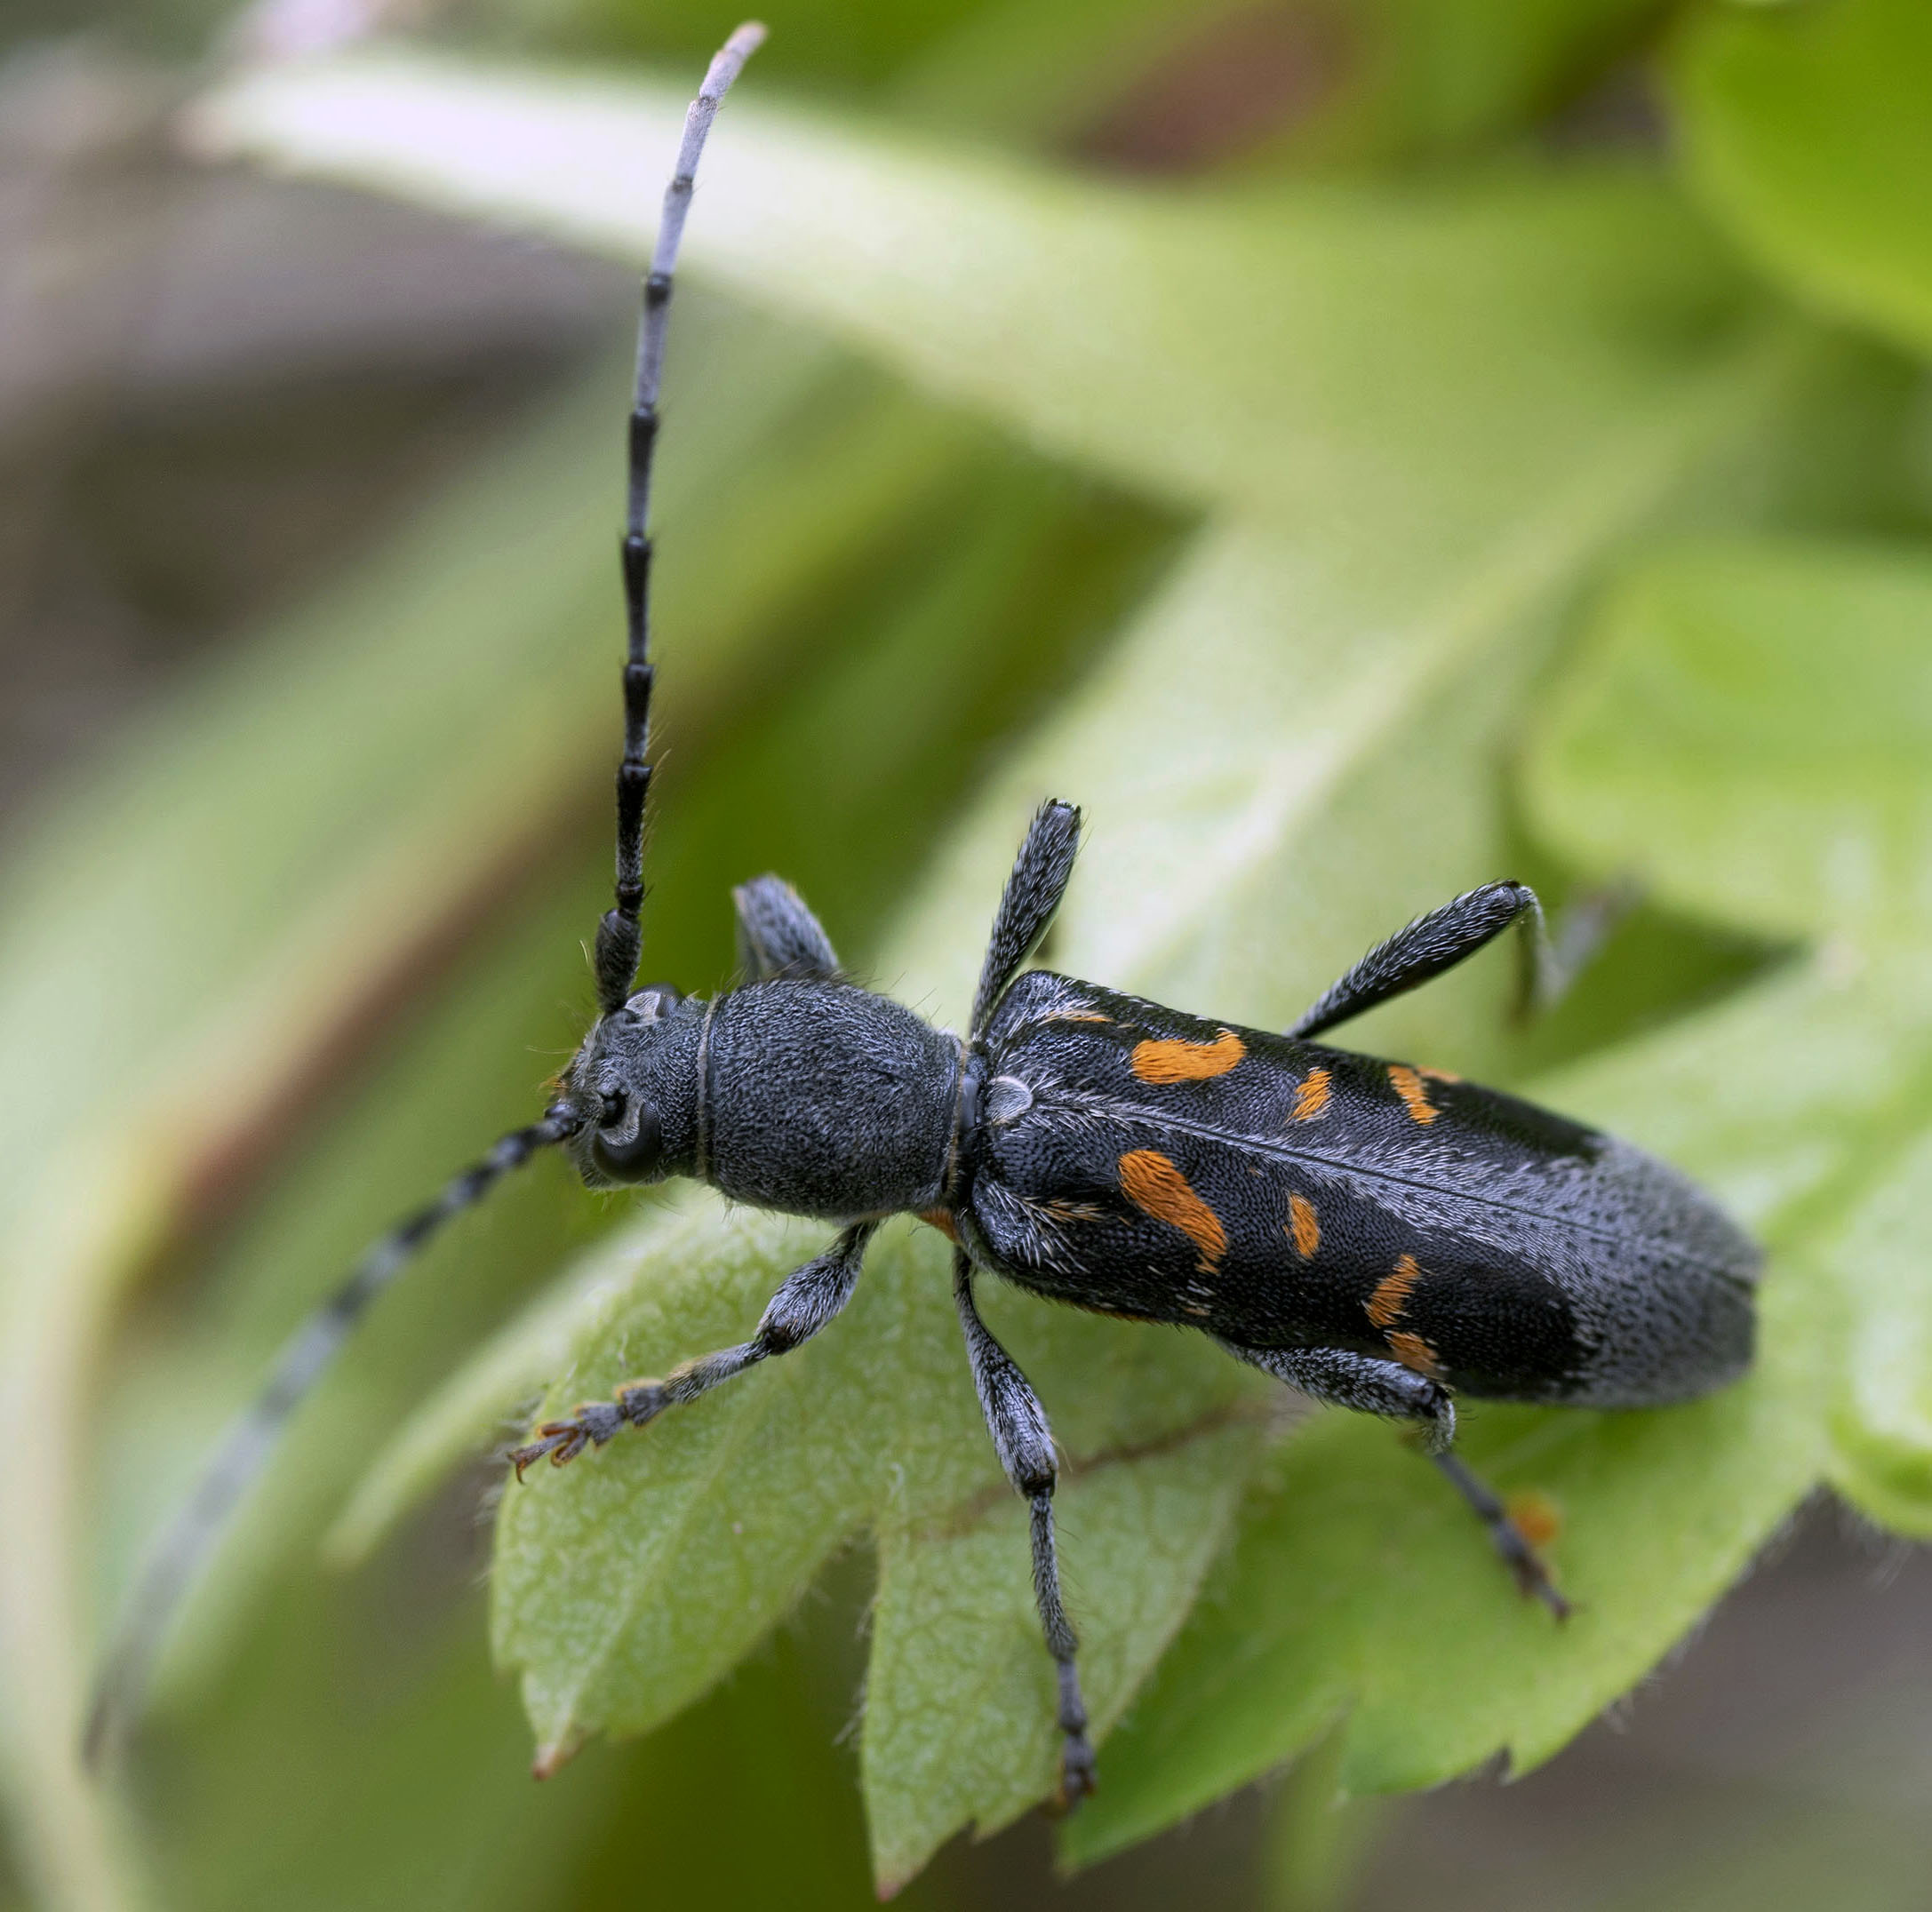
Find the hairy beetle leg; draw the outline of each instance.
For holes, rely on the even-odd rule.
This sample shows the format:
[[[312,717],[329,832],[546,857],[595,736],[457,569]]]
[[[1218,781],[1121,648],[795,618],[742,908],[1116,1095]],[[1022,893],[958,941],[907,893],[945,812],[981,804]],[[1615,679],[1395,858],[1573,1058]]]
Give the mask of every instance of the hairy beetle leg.
[[[1066,1611],[1059,1575],[1053,1506],[1058,1469],[1051,1433],[1042,1406],[1020,1370],[980,1319],[972,1294],[973,1268],[966,1251],[954,1247],[954,1300],[964,1333],[976,1388],[996,1452],[1011,1484],[1029,1502],[1033,1580],[1043,1640],[1055,1668],[1058,1689],[1057,1725],[1064,1736],[1059,1788],[1046,1810],[1059,1813],[1068,1812],[1096,1789],[1096,1764],[1076,1664],[1078,1639]]]
[[[1492,1543],[1526,1597],[1536,1597],[1560,1621],[1572,1611],[1533,1545],[1500,1500],[1451,1450],[1457,1426],[1454,1402],[1447,1389],[1395,1362],[1331,1350],[1255,1348],[1224,1340],[1227,1350],[1315,1398],[1410,1423],[1409,1437],[1443,1474],[1489,1531]]]
[[[800,1346],[837,1315],[849,1300],[860,1272],[865,1249],[879,1223],[868,1221],[846,1229],[828,1249],[789,1275],[771,1299],[753,1340],[688,1361],[663,1379],[638,1379],[619,1385],[611,1400],[580,1404],[570,1420],[543,1423],[534,1441],[512,1452],[510,1458],[520,1481],[527,1466],[547,1455],[555,1466],[565,1465],[588,1446],[603,1446],[625,1427],[643,1428],[670,1406],[687,1405],[757,1363]]]

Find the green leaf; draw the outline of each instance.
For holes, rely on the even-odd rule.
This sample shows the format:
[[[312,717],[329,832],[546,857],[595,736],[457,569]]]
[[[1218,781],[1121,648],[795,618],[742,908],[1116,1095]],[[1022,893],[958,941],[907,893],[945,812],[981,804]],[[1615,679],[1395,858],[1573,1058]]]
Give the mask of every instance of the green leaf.
[[[1660,12],[1657,0],[1364,0],[1260,11],[1241,0],[1084,0],[1047,6],[1006,0],[978,11],[913,60],[890,90],[893,107],[922,123],[971,136],[1057,146],[1156,171],[1398,161],[1463,152],[1542,116],[1622,53]]]
[[[524,1669],[525,1694],[544,1759],[603,1725],[639,1731],[674,1713],[728,1669],[791,1605],[821,1558],[871,1515],[905,1526],[984,1496],[996,1508],[1006,1497],[957,1349],[938,1243],[894,1233],[874,1251],[861,1290],[840,1328],[720,1395],[716,1412],[673,1417],[659,1441],[629,1443],[562,1478],[539,1476],[504,1505],[495,1582],[499,1654]],[[647,1279],[608,1295],[596,1319],[579,1322],[578,1367],[551,1393],[546,1412],[639,1373],[659,1372],[693,1350],[743,1338],[769,1295],[774,1271],[805,1257],[815,1245],[805,1230],[704,1202],[675,1223],[657,1223],[643,1245]],[[1013,1344],[1024,1359],[1080,1369],[1088,1383],[1059,1431],[1075,1458],[1101,1455],[1138,1438],[1171,1438],[1247,1390],[1246,1379],[1204,1345],[1189,1349],[1192,1384],[1141,1337],[1111,1324],[1072,1318],[1026,1320]],[[1041,1649],[1029,1633],[1019,1662],[1027,1672]],[[845,1437],[826,1438],[828,1414]]]
[[[829,1448],[810,1437],[819,1398],[850,1398],[865,1377],[819,1373],[859,1337],[834,1337],[728,1390],[715,1414],[678,1416],[664,1441],[629,1444],[564,1485],[539,1475],[532,1491],[507,1495],[500,1524],[494,1589],[498,1658],[523,1669],[523,1700],[538,1738],[539,1770],[559,1764],[589,1730],[608,1723],[639,1731],[672,1716],[706,1690],[790,1608],[823,1558],[860,1523],[870,1485],[868,1454]],[[750,1213],[725,1215],[709,1202],[682,1223],[657,1229],[650,1249],[658,1280],[612,1294],[592,1326],[577,1320],[577,1371],[566,1371],[556,1408],[582,1395],[601,1395],[634,1374],[662,1372],[691,1350],[741,1341],[769,1295],[773,1261],[807,1258],[800,1231]],[[871,1285],[875,1296],[890,1287],[890,1275]]]
[[[1709,354],[1720,358],[1754,314],[1751,290],[1672,195],[1641,171],[1587,169],[1394,188],[1305,185],[1214,193],[1123,188],[779,109],[749,86],[733,98],[711,149],[686,259],[754,298],[821,324],[926,388],[987,415],[1042,448],[1167,501],[1284,516],[1311,538],[1343,551],[1393,534],[1392,512],[1419,562],[1449,559],[1534,498],[1556,503],[1580,482],[1573,444],[1629,419],[1631,445],[1671,420],[1657,393]],[[643,255],[684,104],[682,93],[579,76],[506,73],[392,52],[250,78],[204,102],[195,123],[202,144],[555,234],[632,259]]]
[[[1654,561],[1623,581],[1609,605],[1587,666],[1569,680],[1557,704],[1551,745],[1538,758],[1536,801],[1577,853],[1597,866],[1629,858],[1657,896],[1690,913],[1718,916],[1773,937],[1838,936],[1861,951],[1906,945],[1932,920],[1932,816],[1927,809],[1924,771],[1932,735],[1932,651],[1925,641],[1932,601],[1932,562],[1916,550],[1737,542]],[[1645,713],[1641,731],[1626,722],[1631,711]]]
[[[880,1891],[895,1892],[959,1824],[974,1822],[982,1836],[997,1830],[1056,1789],[1060,1748],[1053,1670],[1036,1650],[1039,1625],[1029,1568],[1027,1508],[996,1482],[992,1509],[969,1508],[952,1528],[919,1534],[889,1527],[880,1534],[880,1597],[874,1612],[862,1759]],[[1066,1478],[1055,1499],[1065,1584],[1080,1613],[1080,1673],[1094,1733],[1105,1738],[1182,1622],[1226,1536],[1261,1440],[1258,1425],[1201,1431],[1170,1451],[1096,1458]]]
[[[1840,1334],[1833,1397],[1834,1483],[1879,1518],[1912,1533],[1932,1531],[1932,1279],[1915,1210],[1929,1139],[1923,1111],[1932,1075],[1932,1023],[1923,991],[1923,945],[1932,917],[1932,809],[1925,768],[1932,752],[1932,678],[1923,637],[1932,614],[1932,563],[1920,550],[1758,543],[1696,547],[1656,562],[1629,579],[1608,609],[1589,666],[1569,687],[1536,779],[1546,817],[1582,854],[1633,866],[1663,895],[1778,934],[1808,936],[1822,952],[1805,1000],[1751,1031],[1722,1067],[1740,1131],[1759,1133],[1757,1176],[1801,1205],[1804,1252],[1814,1279],[1833,1283]]]
[[[1922,1231],[1923,1200],[1932,1154],[1932,1131],[1902,1108],[1875,1139],[1872,1168],[1844,1191],[1846,1211],[1837,1227],[1822,1233],[1815,1253],[1822,1273],[1835,1279],[1848,1307],[1838,1341],[1844,1368],[1833,1389],[1834,1486],[1872,1518],[1896,1531],[1921,1538],[1932,1534],[1932,1273],[1928,1273]],[[1929,1032],[1921,1022],[1910,1030],[1917,1074],[1899,1086],[1920,1109],[1931,1082]]]
[[[1208,1585],[1194,1630],[1183,1637],[1111,1752],[1107,1803],[1068,1828],[1068,1852],[1080,1862],[1103,1856],[1304,1751],[1345,1717],[1340,1786],[1364,1794],[1437,1785],[1506,1750],[1514,1772],[1540,1764],[1647,1672],[1721,1594],[1816,1478],[1821,1446],[1817,1413],[1792,1416],[1786,1399],[1816,1398],[1809,1368],[1780,1374],[1768,1366],[1748,1383],[1707,1404],[1643,1416],[1535,1418],[1498,1409],[1467,1416],[1471,1464],[1505,1493],[1533,1492],[1566,1515],[1553,1557],[1582,1609],[1560,1630],[1539,1608],[1499,1596],[1496,1563],[1481,1531],[1429,1469],[1384,1430],[1331,1418],[1289,1445],[1242,1518],[1241,1541]]]
[[[1689,180],[1704,202],[1747,250],[1801,299],[1872,329],[1920,354],[1932,347],[1932,229],[1927,219],[1924,182],[1932,169],[1932,120],[1924,108],[1932,74],[1932,17],[1917,0],[1831,0],[1831,4],[1706,6],[1682,38],[1672,67]]]

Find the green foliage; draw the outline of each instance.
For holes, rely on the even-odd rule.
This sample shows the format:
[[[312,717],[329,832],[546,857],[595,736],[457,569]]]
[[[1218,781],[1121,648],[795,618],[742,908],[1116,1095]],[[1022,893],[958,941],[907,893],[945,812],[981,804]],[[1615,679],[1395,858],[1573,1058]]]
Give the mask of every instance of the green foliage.
[[[1932,234],[1926,219],[1923,183],[1932,167],[1932,120],[1924,108],[1932,74],[1932,16],[1915,0],[1805,0],[1787,6],[1711,6],[1685,37],[1674,66],[1690,181],[1702,199],[1748,249],[1803,299],[1873,328],[1917,352],[1932,344]]]
[[[1703,896],[1709,910],[1815,950],[1811,961],[1713,1019],[1736,1054],[1706,1058],[1727,1091],[1705,1119],[1706,1137],[1734,1159],[1712,1170],[1755,1206],[1776,1199],[1764,1225],[1831,1300],[1824,1332],[1834,1485],[1878,1519],[1909,1534],[1932,1531],[1932,1322],[1917,1208],[1932,1155],[1924,1112],[1928,1056],[1922,952],[1932,918],[1932,818],[1924,771],[1932,738],[1932,678],[1923,636],[1932,615],[1932,562],[1921,548],[1744,542],[1673,553],[1633,576],[1609,608],[1584,668],[1570,681],[1536,781],[1549,825],[1590,856],[1640,860],[1661,894]],[[1633,709],[1659,713],[1645,734],[1628,722]]]
[[[1932,560],[1911,546],[1741,541],[1675,551],[1627,574],[1607,606],[1593,641],[1566,682],[1532,773],[1538,817],[1596,866],[1639,857],[1656,896],[1782,940],[1840,938],[1846,963],[1912,952],[1932,920],[1932,822],[1922,782],[1932,734],[1932,651],[1924,641],[1932,609]],[[1647,713],[1641,729],[1627,723],[1632,710]]]
[[[1257,6],[1252,0],[949,0],[913,8],[882,0],[778,0],[759,13],[772,31],[760,67],[784,85],[835,98],[885,102],[906,123],[1018,147],[1144,150],[1145,123],[1178,108],[1177,149],[1201,164],[1388,163],[1464,152],[1563,103],[1633,46],[1665,10],[1663,0],[1303,0],[1296,5]],[[722,15],[683,0],[484,0],[468,17],[500,37],[568,51],[645,59],[667,73],[701,68],[718,39]],[[1214,102],[1204,116],[1194,94]]]
[[[1090,1697],[1106,1736],[1102,1795],[1067,1828],[1067,1857],[1094,1858],[1311,1749],[1324,1789],[1427,1785],[1499,1753],[1547,1758],[1692,1626],[1822,1477],[1880,1519],[1932,1532],[1932,1286],[1911,1234],[1932,1032],[1916,962],[1931,904],[1932,579],[1899,400],[1911,370],[1805,318],[1688,209],[1659,168],[1523,154],[1381,181],[1298,175],[1286,161],[1384,157],[1510,133],[1649,9],[1488,9],[1452,35],[1441,9],[1374,14],[1394,72],[1452,71],[1462,89],[1371,88],[1353,132],[1283,140],[1235,184],[1130,187],[897,128],[734,99],[689,238],[660,514],[664,737],[650,968],[691,988],[728,963],[730,880],[781,866],[882,986],[954,1022],[1024,817],[1045,791],[1076,797],[1091,828],[1054,960],[1112,984],[1266,1026],[1284,1023],[1369,940],[1528,852],[1555,887],[1634,873],[1648,910],[1607,954],[1556,1039],[1500,1032],[1493,961],[1389,1008],[1351,1040],[1510,1081],[1661,1151],[1712,1185],[1772,1247],[1761,1361],[1748,1382],[1710,1402],[1638,1416],[1477,1409],[1470,1456],[1508,1491],[1535,1491],[1561,1513],[1553,1555],[1580,1613],[1566,1629],[1514,1600],[1475,1526],[1388,1430],[1329,1414],[1284,1436],[1260,1381],[1202,1342],[990,1297],[994,1323],[1046,1399],[1068,1462],[1061,1509]],[[266,1350],[366,1235],[497,1128],[520,1119],[582,1023],[576,937],[594,920],[606,852],[614,367],[325,596],[169,713],[15,860],[0,948],[8,1438],[49,1458],[0,1478],[0,1743],[22,1850],[49,1903],[132,1904],[149,1863],[160,1892],[197,1908],[261,1902],[263,1879],[299,1876],[316,1905],[412,1903],[437,1866],[466,1868],[463,1903],[523,1907],[628,1876],[608,1829],[641,1812],[663,1825],[691,1770],[729,1770],[721,1748],[823,1767],[838,1703],[782,1698],[755,1653],[829,1564],[862,1542],[876,1565],[858,1767],[875,1877],[896,1885],[956,1832],[1022,1813],[1050,1787],[1050,1674],[1032,1617],[1019,1514],[978,1421],[935,1237],[889,1229],[834,1330],[636,1438],[505,1496],[496,1526],[491,1629],[548,1765],[601,1732],[655,1734],[539,1793],[506,1783],[518,1727],[492,1702],[464,1564],[438,1526],[446,1476],[539,1414],[741,1336],[780,1275],[818,1246],[812,1232],[702,1198],[602,1209],[547,1163],[437,1250],[307,1415],[215,1581],[191,1614],[163,1694],[164,1752],[141,1766],[142,1840],[43,1749],[68,1743],[87,1648],[76,1615],[122,1585],[150,1508],[177,1490]],[[203,142],[636,256],[686,92],[394,54],[260,75],[203,101]],[[1759,127],[1779,35],[1835,34],[1887,17],[1870,2],[1712,17],[1674,56],[1704,199],[1774,207],[1822,261],[1794,281],[1903,339],[1917,235],[1886,225],[1884,168],[1831,171],[1859,218],[1805,225],[1816,201],[1775,167],[1716,167],[1723,127]],[[1170,45],[1174,16],[1157,6],[1047,10],[1028,36],[1000,9],[899,33],[893,10],[848,12],[853,74],[932,121],[1061,139],[1081,121],[1068,99],[999,106],[998,52],[1098,21]],[[786,1834],[850,1884],[857,1829],[803,1806]],[[362,1062],[370,1006],[430,978],[380,1067]],[[100,1532],[83,1520],[83,1429],[116,1483]],[[409,1818],[406,1860],[338,1828]],[[341,1581],[314,1572],[314,1534],[363,1565]],[[1852,234],[1885,271],[1831,263],[1826,240]],[[272,1122],[281,1173],[235,1151]],[[156,1264],[202,1271],[186,1304]],[[531,1274],[577,1262],[519,1311]]]

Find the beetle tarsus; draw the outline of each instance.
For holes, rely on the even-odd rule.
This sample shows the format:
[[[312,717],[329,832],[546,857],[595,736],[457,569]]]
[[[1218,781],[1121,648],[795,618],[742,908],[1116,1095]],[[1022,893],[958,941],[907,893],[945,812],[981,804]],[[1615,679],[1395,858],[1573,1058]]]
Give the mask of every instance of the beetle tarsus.
[[[1494,1541],[1514,1578],[1520,1593],[1525,1597],[1538,1599],[1559,1622],[1569,1620],[1573,1607],[1555,1586],[1545,1563],[1506,1516],[1502,1526],[1492,1530]]]
[[[635,1428],[643,1428],[671,1403],[671,1396],[665,1383],[655,1379],[625,1383],[616,1390],[616,1407],[624,1422]]]
[[[565,1466],[590,1444],[601,1447],[616,1433],[626,1419],[624,1410],[615,1402],[582,1403],[570,1420],[545,1422],[539,1428],[537,1440],[512,1451],[509,1458],[521,1483],[527,1467],[547,1456],[553,1467]]]
[[[1053,1817],[1064,1817],[1076,1810],[1082,1802],[1098,1790],[1098,1769],[1094,1748],[1083,1731],[1067,1733],[1063,1748],[1058,1788],[1049,1805]]]
[[[581,1430],[570,1423],[545,1423],[538,1431],[539,1438],[512,1450],[508,1457],[520,1484],[523,1481],[526,1469],[547,1456],[555,1466],[565,1465],[581,1449],[585,1438]]]
[[[1431,1455],[1435,1463],[1484,1525],[1497,1551],[1510,1570],[1522,1596],[1537,1599],[1559,1621],[1569,1618],[1573,1609],[1557,1588],[1544,1559],[1499,1498],[1453,1454],[1443,1452]]]

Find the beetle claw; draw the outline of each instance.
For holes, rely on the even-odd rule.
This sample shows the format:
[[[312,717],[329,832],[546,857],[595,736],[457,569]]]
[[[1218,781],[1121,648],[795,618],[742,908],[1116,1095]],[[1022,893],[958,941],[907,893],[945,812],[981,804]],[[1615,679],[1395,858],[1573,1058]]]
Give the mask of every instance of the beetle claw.
[[[1084,1733],[1069,1735],[1064,1744],[1058,1789],[1044,1804],[1048,1816],[1058,1819],[1068,1815],[1098,1789],[1098,1772],[1094,1749]]]
[[[1525,1559],[1510,1561],[1520,1593],[1525,1597],[1537,1599],[1560,1621],[1569,1620],[1573,1611],[1570,1602],[1558,1589],[1540,1557],[1531,1549]]]
[[[521,1483],[529,1466],[547,1456],[555,1466],[564,1465],[580,1451],[587,1438],[583,1428],[573,1422],[547,1422],[539,1427],[537,1439],[513,1450],[508,1457]]]
[[[547,1455],[553,1466],[564,1467],[589,1445],[603,1446],[626,1423],[625,1411],[616,1402],[584,1402],[569,1420],[545,1422],[537,1430],[538,1439],[514,1450],[509,1457],[521,1482],[526,1468]]]

